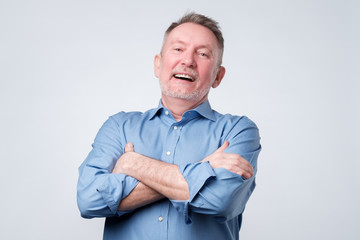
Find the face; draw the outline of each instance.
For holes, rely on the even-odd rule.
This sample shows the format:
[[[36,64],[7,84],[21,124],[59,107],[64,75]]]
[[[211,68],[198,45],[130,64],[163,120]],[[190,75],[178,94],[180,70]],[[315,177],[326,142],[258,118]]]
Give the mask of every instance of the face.
[[[165,39],[161,54],[155,56],[155,74],[159,79],[162,92],[163,101],[169,98],[175,98],[184,99],[196,103],[200,103],[207,99],[208,94],[211,87],[216,88],[220,83],[225,73],[225,69],[221,66],[218,66],[220,51],[215,35],[207,28],[197,24],[191,23],[184,23],[172,30]]]

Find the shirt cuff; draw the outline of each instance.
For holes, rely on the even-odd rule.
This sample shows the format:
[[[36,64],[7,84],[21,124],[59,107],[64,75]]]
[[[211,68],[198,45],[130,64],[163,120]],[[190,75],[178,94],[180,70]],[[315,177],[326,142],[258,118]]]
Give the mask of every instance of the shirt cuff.
[[[207,181],[216,176],[214,171],[209,162],[199,162],[195,163],[191,163],[178,166],[180,171],[181,172],[188,184],[189,188],[189,193],[190,195],[189,200],[182,201],[180,200],[170,200],[172,204],[178,212],[184,214],[186,224],[191,224],[191,218],[189,208],[189,204],[195,197]]]
[[[104,184],[100,187],[97,190],[102,197],[109,208],[113,214],[122,215],[127,212],[121,212],[117,210],[121,200],[130,194],[131,191],[135,188],[139,181],[132,177],[122,174],[110,174]]]

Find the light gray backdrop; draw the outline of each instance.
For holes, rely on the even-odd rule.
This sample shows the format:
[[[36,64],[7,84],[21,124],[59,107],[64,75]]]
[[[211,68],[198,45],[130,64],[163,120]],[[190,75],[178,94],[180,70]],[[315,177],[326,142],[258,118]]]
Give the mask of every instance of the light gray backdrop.
[[[80,217],[76,203],[77,169],[86,156],[97,131],[107,117],[120,111],[145,110],[157,106],[160,94],[157,80],[153,74],[153,57],[160,49],[163,33],[168,25],[190,9],[215,18],[221,23],[225,39],[224,64],[228,70],[222,85],[210,94],[211,105],[220,112],[247,115],[257,123],[261,131],[263,150],[259,158],[258,185],[245,210],[241,239],[255,240],[260,239],[360,239],[360,176],[359,152],[360,94],[359,1],[329,0],[300,0],[184,1],[120,1],[71,0],[56,1],[42,0],[34,1],[0,0],[0,125],[1,195],[0,212],[1,224],[0,239],[102,239],[103,219],[84,220]]]

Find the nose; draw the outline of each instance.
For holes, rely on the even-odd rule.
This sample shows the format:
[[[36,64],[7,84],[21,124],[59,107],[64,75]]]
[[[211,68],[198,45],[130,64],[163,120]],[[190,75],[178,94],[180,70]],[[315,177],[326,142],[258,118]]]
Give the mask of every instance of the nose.
[[[182,65],[187,67],[194,68],[196,67],[196,63],[194,54],[193,54],[190,52],[185,52],[182,54],[181,63]]]

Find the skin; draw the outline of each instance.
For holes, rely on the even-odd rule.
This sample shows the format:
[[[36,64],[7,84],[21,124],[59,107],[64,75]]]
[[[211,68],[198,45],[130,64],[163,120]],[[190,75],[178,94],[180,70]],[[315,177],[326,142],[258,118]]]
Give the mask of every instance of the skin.
[[[196,107],[202,103],[207,99],[210,89],[218,87],[225,74],[225,67],[219,66],[220,58],[220,50],[215,36],[210,30],[200,25],[192,23],[184,23],[172,30],[165,40],[161,53],[155,56],[154,63],[154,72],[160,83],[162,91],[162,104],[171,111],[173,117],[180,122],[183,113]],[[121,201],[118,208],[120,211],[135,209],[159,200],[165,197],[170,199],[179,200],[189,200],[189,189],[188,184],[180,172],[177,165],[167,163],[141,155],[135,152],[134,146],[129,142],[125,148],[125,152],[118,160],[113,170],[113,173],[122,173],[133,177],[141,181],[128,196]],[[213,168],[223,168],[240,175],[246,178],[250,178],[253,174],[253,168],[249,162],[237,154],[225,153],[224,150],[229,146],[229,142],[225,141],[223,145],[212,154],[203,159],[202,162],[208,161]],[[192,82],[174,77],[174,74],[184,74],[192,78]]]
[[[135,209],[146,205],[164,198],[164,196],[151,188],[147,186],[144,183],[140,182],[138,184],[130,194],[120,202],[118,209],[118,210],[123,211]],[[128,143],[125,147],[125,153],[135,152],[134,151],[134,147],[132,143]],[[118,164],[114,167],[113,173],[116,173],[118,170]],[[144,196],[148,196],[145,199]]]
[[[169,108],[176,120],[180,120],[183,113],[188,110],[195,108],[207,99],[210,88],[214,88],[218,87],[225,74],[225,68],[218,65],[220,56],[220,50],[215,35],[208,29],[200,25],[192,23],[185,23],[172,30],[165,40],[161,54],[155,55],[154,66],[154,73],[159,80],[162,90],[162,102],[165,107]],[[194,82],[174,78],[174,73],[181,73],[193,76]],[[185,98],[178,97],[174,97],[163,90],[167,88],[170,92],[177,93]],[[190,95],[198,90],[200,93],[188,99],[184,97]]]

